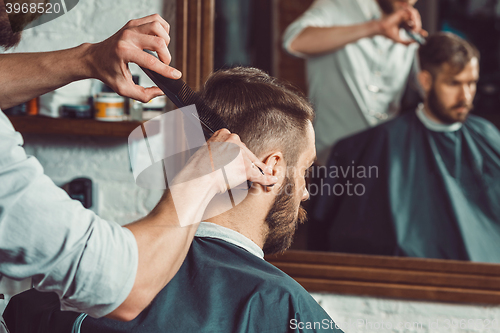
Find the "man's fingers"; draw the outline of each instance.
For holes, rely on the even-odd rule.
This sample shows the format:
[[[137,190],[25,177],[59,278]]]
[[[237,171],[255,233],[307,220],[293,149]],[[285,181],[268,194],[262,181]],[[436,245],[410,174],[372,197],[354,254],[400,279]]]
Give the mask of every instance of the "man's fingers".
[[[142,102],[146,103],[150,101],[152,99],[159,96],[163,96],[165,94],[164,93],[160,88],[156,87],[150,87],[146,88],[139,86],[138,86],[141,91],[142,89],[143,96],[144,94],[146,100]]]
[[[259,176],[252,176],[247,179],[251,181],[251,182],[259,184],[265,186],[271,186],[275,185],[278,181],[278,178],[274,176],[260,174]]]
[[[144,87],[132,83],[129,85],[120,92],[121,95],[124,95],[139,101],[146,103],[152,99],[158,96],[164,95],[164,93],[157,87],[144,88]]]
[[[398,43],[402,44],[406,46],[411,45],[411,44],[417,42],[413,40],[404,40],[402,39],[398,36],[397,38],[393,38],[394,41]]]
[[[278,180],[275,176],[272,175],[272,170],[268,169],[266,164],[259,160],[246,146],[241,140],[237,134],[232,133],[226,129],[222,129],[215,132],[212,136],[207,142],[230,142],[235,144],[239,146],[243,155],[245,162],[245,166],[247,170],[247,179],[251,181],[259,184],[268,186],[276,184]],[[262,170],[264,174],[260,171]]]
[[[166,41],[161,37],[149,35],[141,34],[137,34],[135,37],[134,44],[137,45],[139,50],[148,49],[146,50],[156,51],[161,62],[166,65],[169,65],[171,60],[171,55],[168,49]],[[153,65],[157,62],[152,59],[148,57],[147,61],[151,61]],[[148,56],[155,58],[154,56],[150,55]]]
[[[149,23],[153,22],[157,22],[161,24],[167,33],[171,32],[170,31],[170,25],[158,14],[154,14],[141,18],[132,20],[128,22],[125,26],[127,28],[135,27],[143,25]]]
[[[173,79],[179,79],[182,75],[182,73],[176,69],[163,63],[155,57],[145,52],[141,49],[137,48],[130,53],[129,61],[133,62],[140,66],[154,71],[166,77]]]
[[[227,137],[226,141],[231,142],[238,145],[243,152],[243,153],[248,159],[255,168],[258,171],[262,174],[259,170],[263,170],[267,168],[266,164],[265,164],[261,161],[246,147],[237,134],[233,133],[232,133]]]
[[[164,28],[159,22],[155,21],[156,22],[152,22],[145,24],[144,24],[133,29],[137,32],[144,35],[148,35],[160,37],[165,41],[165,45],[168,47],[169,44],[171,39],[168,33]],[[169,63],[165,62],[162,58],[162,61],[167,64]]]
[[[214,132],[214,134],[206,141],[209,142],[222,142],[226,140],[226,139],[231,133],[230,131],[224,128]]]
[[[272,175],[272,170],[270,170],[268,169],[266,164],[262,162],[249,150],[245,147],[244,149],[243,147],[244,152],[246,153],[249,158],[251,162],[259,172],[261,175],[263,171],[264,174]]]

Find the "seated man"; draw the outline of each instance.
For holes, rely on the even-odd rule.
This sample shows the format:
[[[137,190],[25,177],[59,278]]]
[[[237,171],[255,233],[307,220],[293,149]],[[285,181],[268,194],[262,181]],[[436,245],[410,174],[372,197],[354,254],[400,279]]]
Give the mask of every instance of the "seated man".
[[[250,189],[246,198],[232,209],[220,215],[201,223],[189,252],[179,272],[144,311],[131,322],[120,322],[105,318],[95,319],[82,314],[75,320],[75,313],[67,314],[75,332],[235,332],[297,332],[330,331],[341,332],[325,311],[298,283],[263,259],[264,254],[280,253],[289,247],[298,224],[304,221],[305,213],[299,204],[309,196],[305,186],[305,171],[315,160],[314,133],[312,125],[313,109],[304,98],[289,87],[259,70],[250,68],[236,68],[217,72],[208,79],[201,93],[203,98],[225,121],[234,133],[238,133],[243,141],[267,166],[279,180],[275,186],[266,188],[256,184]],[[58,318],[58,332],[61,332],[61,314],[54,310],[45,322],[52,326],[50,318]],[[20,301],[27,296],[21,294],[17,297]],[[12,307],[19,307],[14,298]],[[41,295],[30,295],[33,300]]]
[[[322,190],[323,194],[318,201],[313,216],[319,220],[323,228],[330,228],[327,244],[331,251],[467,260],[500,263],[500,253],[497,249],[500,238],[500,133],[490,122],[470,114],[479,74],[479,54],[475,47],[459,37],[449,33],[439,33],[429,38],[419,51],[421,69],[419,80],[425,93],[425,101],[416,111],[405,114],[394,120],[339,142],[331,152]]]

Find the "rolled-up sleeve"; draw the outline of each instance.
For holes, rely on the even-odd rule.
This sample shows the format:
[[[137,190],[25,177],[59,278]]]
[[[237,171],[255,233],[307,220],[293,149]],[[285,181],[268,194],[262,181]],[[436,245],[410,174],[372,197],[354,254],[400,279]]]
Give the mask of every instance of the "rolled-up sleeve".
[[[343,0],[316,0],[309,8],[309,9],[305,12],[287,28],[283,36],[283,48],[289,53],[295,56],[303,58],[307,58],[308,56],[302,53],[291,50],[290,45],[299,34],[307,27],[327,27],[335,25],[337,15],[341,15],[342,11],[341,7]]]
[[[127,229],[101,219],[91,211],[84,208],[80,202],[73,200],[44,174],[42,167],[36,158],[27,156],[22,146],[23,142],[21,135],[13,129],[5,115],[0,110],[0,274],[15,279],[22,279],[32,276],[36,288],[41,291],[52,291],[57,293],[61,300],[62,309],[85,312],[94,317],[101,317],[113,311],[125,300],[133,287],[138,263],[138,248],[133,234]]]

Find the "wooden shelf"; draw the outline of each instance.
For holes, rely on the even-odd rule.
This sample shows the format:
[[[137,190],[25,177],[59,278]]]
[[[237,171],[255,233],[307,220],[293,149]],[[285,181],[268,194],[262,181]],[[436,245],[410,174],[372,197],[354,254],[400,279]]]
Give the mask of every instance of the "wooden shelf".
[[[57,118],[53,118],[41,116],[8,116],[14,127],[18,131],[23,134],[44,134],[67,135],[105,136],[110,137],[120,137],[127,138],[134,129],[142,123],[137,121],[107,122],[90,119],[79,119]]]

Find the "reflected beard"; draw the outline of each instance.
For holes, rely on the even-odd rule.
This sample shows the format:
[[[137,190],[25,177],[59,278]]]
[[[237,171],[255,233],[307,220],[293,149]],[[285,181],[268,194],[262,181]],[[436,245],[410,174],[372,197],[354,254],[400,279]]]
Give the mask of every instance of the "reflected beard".
[[[3,1],[0,0],[0,47],[4,47],[6,49],[16,46],[20,41],[21,37],[21,32],[13,32],[9,18]]]
[[[459,103],[448,109],[442,104],[436,93],[434,85],[430,89],[427,100],[429,108],[433,115],[437,118],[442,122],[446,124],[452,124],[458,122],[464,122],[467,118],[469,112],[463,113],[465,114],[460,114],[458,118],[453,118],[447,110],[452,110],[456,108],[462,107],[466,107],[470,110],[474,107],[464,102]]]
[[[307,217],[305,209],[300,206],[297,214],[295,213],[297,205],[294,199],[295,190],[295,186],[292,180],[287,176],[265,220],[268,227],[268,232],[263,249],[263,250],[266,255],[284,252],[286,250],[291,246],[295,232],[298,227],[298,225],[304,223]]]

